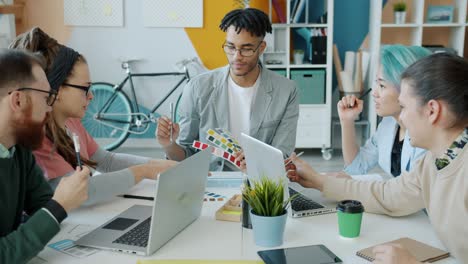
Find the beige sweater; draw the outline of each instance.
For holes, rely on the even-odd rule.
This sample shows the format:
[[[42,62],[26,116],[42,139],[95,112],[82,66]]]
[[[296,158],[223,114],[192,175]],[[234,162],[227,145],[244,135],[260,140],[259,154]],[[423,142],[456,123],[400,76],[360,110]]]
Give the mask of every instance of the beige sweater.
[[[393,216],[404,216],[418,211],[423,208],[427,208],[429,219],[439,238],[457,260],[463,263],[468,263],[468,144],[448,166],[438,171],[435,165],[435,158],[430,152],[408,173],[404,172],[401,176],[384,182],[368,182],[345,179],[328,178],[324,184],[323,192],[327,198],[339,200],[348,199],[354,199],[363,202],[366,212],[386,214]]]

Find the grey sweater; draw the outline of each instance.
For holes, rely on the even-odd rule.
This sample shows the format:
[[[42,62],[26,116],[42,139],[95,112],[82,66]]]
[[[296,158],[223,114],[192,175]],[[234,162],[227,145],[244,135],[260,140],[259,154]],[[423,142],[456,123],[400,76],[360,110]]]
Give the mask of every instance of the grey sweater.
[[[150,161],[149,158],[133,155],[110,152],[100,148],[91,156],[91,160],[97,162],[97,166],[96,171],[101,173],[89,178],[88,200],[83,205],[89,205],[104,201],[110,200],[117,195],[123,193],[135,184],[134,175],[128,167],[146,163]],[[70,176],[75,171],[70,171],[69,173],[53,179],[48,182],[52,187],[55,190],[62,177]]]

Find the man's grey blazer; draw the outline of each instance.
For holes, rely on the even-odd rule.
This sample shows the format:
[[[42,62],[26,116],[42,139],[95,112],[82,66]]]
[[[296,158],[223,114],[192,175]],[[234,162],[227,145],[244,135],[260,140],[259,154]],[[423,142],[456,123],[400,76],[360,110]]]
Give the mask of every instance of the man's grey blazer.
[[[262,67],[259,86],[252,107],[250,119],[250,131],[249,135],[275,147],[281,150],[286,158],[295,148],[297,124],[299,112],[299,100],[296,86],[294,82]],[[228,79],[229,73],[229,65],[195,77],[186,85],[178,108],[180,131],[178,142],[185,150],[186,158],[193,154],[197,151],[191,147],[194,140],[198,140],[206,143],[207,130],[217,128],[222,128],[230,130],[229,123]],[[210,170],[224,170],[224,160],[213,157],[210,166]]]

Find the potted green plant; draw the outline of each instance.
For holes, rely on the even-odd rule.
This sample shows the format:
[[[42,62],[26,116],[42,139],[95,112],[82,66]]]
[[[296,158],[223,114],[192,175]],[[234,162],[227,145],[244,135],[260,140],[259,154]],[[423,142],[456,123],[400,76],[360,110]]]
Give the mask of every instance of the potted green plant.
[[[393,4],[394,16],[394,20],[395,24],[404,24],[406,19],[406,9],[407,7],[405,2],[401,1],[400,1]]]
[[[255,242],[258,246],[271,247],[282,245],[283,237],[287,216],[287,207],[291,198],[285,200],[285,192],[283,180],[277,180],[263,176],[257,180],[250,180],[250,185],[246,185],[242,192],[243,199],[251,207],[250,214]]]

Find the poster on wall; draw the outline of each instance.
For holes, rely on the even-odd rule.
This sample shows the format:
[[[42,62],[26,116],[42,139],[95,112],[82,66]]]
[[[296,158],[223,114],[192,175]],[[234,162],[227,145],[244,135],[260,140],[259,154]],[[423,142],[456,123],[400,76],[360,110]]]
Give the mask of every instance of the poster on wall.
[[[199,28],[203,27],[203,0],[157,0],[159,1],[151,0],[143,0],[142,10],[144,26],[149,27],[182,27]]]
[[[121,27],[123,26],[123,0],[64,0],[64,24],[74,26],[98,26]]]

